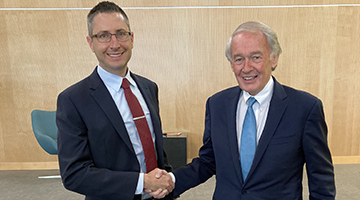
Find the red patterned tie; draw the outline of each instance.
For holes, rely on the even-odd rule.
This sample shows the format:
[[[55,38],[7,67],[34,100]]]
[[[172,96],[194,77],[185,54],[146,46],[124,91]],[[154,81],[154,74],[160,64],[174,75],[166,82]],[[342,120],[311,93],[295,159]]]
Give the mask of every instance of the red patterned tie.
[[[142,145],[145,157],[146,167],[147,172],[150,172],[157,167],[157,163],[154,145],[148,124],[146,118],[139,102],[134,94],[132,93],[129,85],[129,81],[125,78],[124,78],[121,86],[124,90],[125,96],[127,101],[135,123]]]

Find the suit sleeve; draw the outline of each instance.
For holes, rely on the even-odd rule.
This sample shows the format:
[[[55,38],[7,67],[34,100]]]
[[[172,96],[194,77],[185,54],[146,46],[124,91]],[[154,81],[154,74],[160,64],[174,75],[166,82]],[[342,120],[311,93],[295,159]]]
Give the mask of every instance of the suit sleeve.
[[[335,188],[333,168],[331,155],[328,147],[327,138],[327,127],[325,121],[324,113],[322,104],[319,99],[314,105],[307,120],[305,127],[305,132],[303,138],[303,144],[309,188],[310,200],[325,199],[335,199]]]
[[[68,95],[60,94],[58,98],[57,111],[58,141],[58,155],[61,175],[64,186],[66,188],[84,195],[104,199],[133,199],[139,175],[139,172],[123,171],[118,171],[103,167],[102,168],[95,166],[90,147],[88,135],[88,129],[78,111],[78,106],[76,106]]]
[[[214,175],[216,170],[215,171],[216,166],[212,143],[211,134],[211,118],[209,102],[209,99],[206,104],[205,127],[203,139],[203,145],[199,151],[199,157],[192,160],[192,162],[184,167],[174,170],[174,174],[176,178],[176,180],[174,192],[174,196],[177,196],[189,189],[198,185],[204,182]]]

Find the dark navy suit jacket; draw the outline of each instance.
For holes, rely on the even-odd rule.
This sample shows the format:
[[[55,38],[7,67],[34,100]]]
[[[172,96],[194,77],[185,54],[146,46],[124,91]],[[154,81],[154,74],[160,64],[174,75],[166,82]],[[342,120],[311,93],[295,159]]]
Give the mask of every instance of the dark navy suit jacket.
[[[137,184],[140,170],[140,166],[133,148],[122,118],[109,92],[95,69],[93,73],[88,77],[65,90],[58,96],[56,121],[58,128],[58,152],[60,171],[63,183],[67,189],[86,195],[86,200],[133,200]],[[130,73],[137,84],[146,102],[150,112],[156,138],[156,144],[158,163],[158,167],[164,169],[164,161],[162,131],[159,113],[158,94],[158,88],[155,83],[143,77]]]
[[[324,117],[323,106],[319,99],[307,93],[281,85],[274,79],[274,89],[265,126],[256,151],[254,161],[246,180],[242,179],[241,167],[236,128],[236,110],[241,90],[238,86],[227,89],[216,94],[209,98],[206,105],[205,127],[202,146],[199,152],[199,157],[194,159],[191,163],[184,167],[174,171],[176,182],[174,193],[177,196],[186,190],[199,184],[216,174],[216,187],[212,199],[223,200],[295,200],[302,199],[302,183],[304,163],[306,164],[309,185],[310,199],[334,199],[335,189],[333,167],[330,153],[327,143],[327,128]]]

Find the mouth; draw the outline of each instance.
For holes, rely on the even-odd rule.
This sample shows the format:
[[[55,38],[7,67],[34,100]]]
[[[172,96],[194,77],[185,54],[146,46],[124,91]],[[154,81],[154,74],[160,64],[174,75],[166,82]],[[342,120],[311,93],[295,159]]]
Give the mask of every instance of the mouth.
[[[113,58],[117,58],[121,56],[123,53],[110,53],[112,54],[108,53],[107,54],[107,55]]]
[[[252,76],[250,77],[243,77],[244,80],[249,81],[254,79],[258,77],[256,76]]]

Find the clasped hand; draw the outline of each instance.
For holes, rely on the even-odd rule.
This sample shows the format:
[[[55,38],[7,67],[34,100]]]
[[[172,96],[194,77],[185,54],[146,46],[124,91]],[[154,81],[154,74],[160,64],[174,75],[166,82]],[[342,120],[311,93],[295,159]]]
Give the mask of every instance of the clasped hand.
[[[152,171],[148,173],[144,174],[144,191],[155,198],[158,199],[164,198],[167,195],[174,189],[175,185],[172,180],[170,174],[169,174],[164,170],[162,170],[158,168],[157,168]]]

